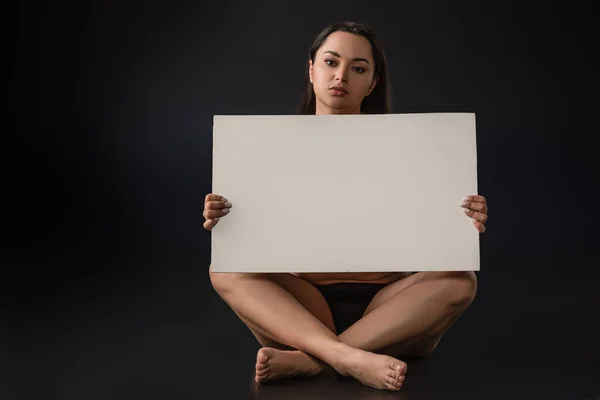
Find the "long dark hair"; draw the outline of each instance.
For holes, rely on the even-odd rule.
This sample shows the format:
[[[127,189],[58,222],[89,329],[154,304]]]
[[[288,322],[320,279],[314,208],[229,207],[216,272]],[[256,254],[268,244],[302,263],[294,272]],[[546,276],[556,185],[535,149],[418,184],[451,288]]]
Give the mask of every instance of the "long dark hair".
[[[372,29],[364,24],[352,22],[339,22],[328,26],[318,34],[309,51],[305,81],[306,87],[297,108],[297,112],[304,115],[315,114],[316,110],[316,101],[313,86],[310,81],[308,61],[311,60],[314,64],[316,51],[320,48],[329,35],[337,31],[347,32],[359,35],[364,37],[370,42],[375,65],[374,77],[378,82],[371,94],[364,99],[361,105],[361,112],[367,114],[383,114],[390,113],[391,105],[390,107],[389,82],[386,57],[382,46]]]

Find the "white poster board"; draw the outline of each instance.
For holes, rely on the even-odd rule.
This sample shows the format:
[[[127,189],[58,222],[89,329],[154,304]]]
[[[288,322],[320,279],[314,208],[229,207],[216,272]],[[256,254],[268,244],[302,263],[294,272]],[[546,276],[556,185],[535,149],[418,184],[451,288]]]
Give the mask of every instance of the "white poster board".
[[[213,228],[211,263],[213,272],[347,272],[479,270],[479,233],[459,205],[463,197],[478,193],[475,115],[470,113],[424,113],[409,114],[318,116],[215,116],[213,130],[213,193],[225,196],[233,205],[230,213]]]

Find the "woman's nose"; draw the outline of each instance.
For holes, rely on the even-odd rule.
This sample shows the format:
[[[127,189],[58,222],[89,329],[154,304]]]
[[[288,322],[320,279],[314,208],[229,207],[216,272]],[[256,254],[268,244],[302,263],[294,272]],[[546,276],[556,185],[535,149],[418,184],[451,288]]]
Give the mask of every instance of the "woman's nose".
[[[347,74],[346,72],[342,70],[343,71],[338,71],[336,74],[336,80],[344,82],[347,82]]]
[[[342,82],[347,82],[348,76],[348,72],[345,67],[344,69],[342,66],[342,68],[338,68],[336,72],[335,79]]]

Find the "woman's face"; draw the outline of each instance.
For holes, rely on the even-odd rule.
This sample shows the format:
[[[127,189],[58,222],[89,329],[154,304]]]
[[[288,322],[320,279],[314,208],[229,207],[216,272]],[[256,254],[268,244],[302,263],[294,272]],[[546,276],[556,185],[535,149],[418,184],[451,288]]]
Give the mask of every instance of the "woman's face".
[[[316,98],[316,114],[349,114],[360,113],[360,106],[365,96],[371,93],[376,83],[373,79],[374,67],[371,45],[367,39],[359,35],[340,31],[330,34],[321,47],[316,51],[314,63],[310,60],[309,69],[310,80],[313,85]]]

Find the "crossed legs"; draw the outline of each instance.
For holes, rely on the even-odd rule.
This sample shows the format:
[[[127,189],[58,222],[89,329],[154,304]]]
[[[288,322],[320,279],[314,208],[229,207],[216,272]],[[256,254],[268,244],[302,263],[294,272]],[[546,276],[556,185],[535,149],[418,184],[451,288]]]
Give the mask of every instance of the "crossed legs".
[[[390,284],[378,292],[369,305],[362,318],[345,331],[337,334],[326,300],[313,285],[301,278],[288,274],[240,274],[214,273],[210,271],[210,277],[215,290],[249,328],[263,347],[257,354],[257,383],[286,376],[317,374],[332,369],[342,375],[354,377],[366,385],[383,389],[398,390],[404,379],[406,364],[395,357],[426,355],[436,347],[442,336],[473,300],[477,287],[475,274],[465,272],[420,272]]]

